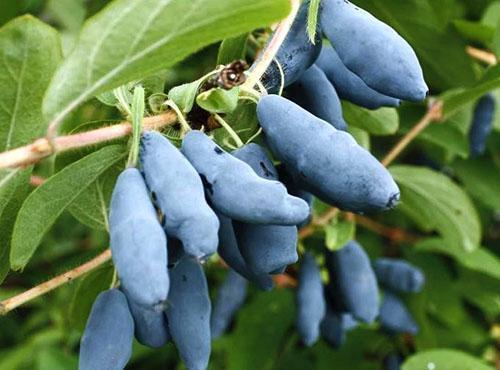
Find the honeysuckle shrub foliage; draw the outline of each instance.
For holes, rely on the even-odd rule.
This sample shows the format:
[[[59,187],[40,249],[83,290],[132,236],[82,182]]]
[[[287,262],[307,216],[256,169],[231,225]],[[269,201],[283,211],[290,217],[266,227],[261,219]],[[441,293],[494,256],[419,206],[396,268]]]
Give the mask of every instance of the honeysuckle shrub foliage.
[[[273,43],[274,31],[300,1],[278,0],[19,0],[0,3],[0,151],[7,152],[47,136],[42,152],[31,146],[27,161],[12,163],[12,158],[0,157],[0,300],[0,369],[72,369],[78,366],[79,342],[97,294],[121,283],[108,257],[74,281],[61,277],[61,286],[12,310],[9,305],[24,291],[95,258],[109,248],[109,205],[116,179],[128,164],[136,162],[140,125],[156,128],[178,148],[188,130],[202,130],[228,153],[245,143],[266,144],[257,118],[256,104],[264,92],[261,87],[244,84]],[[495,64],[500,51],[500,1],[452,0],[354,0],[355,4],[395,29],[415,50],[430,92],[424,101],[370,110],[342,99],[340,112],[356,142],[381,160],[406,138],[410,139],[390,162],[389,171],[401,190],[400,203],[390,211],[357,215],[332,210],[331,206],[315,198],[311,223],[299,231],[298,254],[316,262],[324,284],[328,282],[328,256],[355,238],[373,262],[381,257],[402,258],[424,272],[425,284],[419,293],[400,295],[419,329],[418,333],[391,334],[378,323],[362,324],[347,332],[343,346],[333,349],[324,338],[307,348],[296,331],[296,284],[299,277],[299,263],[290,265],[283,274],[275,275],[275,289],[266,292],[251,284],[225,335],[213,340],[209,369],[382,369],[394,355],[403,361],[403,370],[438,369],[494,369],[500,356],[500,116],[494,108],[500,98],[500,67]],[[184,368],[175,345],[171,343],[154,350],[135,341],[128,369]],[[303,38],[331,47],[320,27],[322,3],[314,0],[302,6],[308,11]],[[226,265],[216,253],[202,263],[213,302],[228,271]],[[111,135],[111,129],[125,120],[133,123],[135,135]],[[101,128],[104,134],[77,148],[78,134]],[[492,122],[491,132],[477,131],[478,120]],[[68,134],[73,150],[62,150],[66,142],[57,139]],[[415,130],[415,124],[426,125],[424,131]],[[370,39],[357,48],[370,47]]]

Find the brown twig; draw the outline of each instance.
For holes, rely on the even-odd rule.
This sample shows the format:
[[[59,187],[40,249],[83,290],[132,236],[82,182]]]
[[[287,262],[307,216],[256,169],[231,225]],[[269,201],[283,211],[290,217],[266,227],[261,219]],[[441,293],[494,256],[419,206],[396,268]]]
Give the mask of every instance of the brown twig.
[[[498,60],[495,54],[488,51],[487,51],[470,46],[466,46],[466,53],[473,58],[480,61],[492,66],[496,65],[498,64]]]
[[[91,260],[83,264],[48,281],[34,287],[20,294],[0,302],[0,315],[4,315],[25,303],[45,294],[50,291],[75,279],[96,268],[110,260],[111,256],[111,249],[106,250]]]
[[[443,105],[441,101],[435,101],[429,108],[426,113],[420,121],[398,142],[390,151],[384,158],[381,162],[385,167],[389,166],[414,139],[426,128],[433,122],[438,121],[442,118],[442,109]]]
[[[30,184],[33,186],[37,187],[43,185],[45,182],[47,180],[39,176],[33,175],[30,178]]]
[[[57,153],[84,147],[112,140],[130,135],[132,128],[128,121],[117,124],[77,134],[56,137],[51,142],[46,138],[40,138],[28,145],[4,152],[0,154],[0,168],[10,168],[23,167],[37,162],[44,158]],[[174,112],[170,111],[162,114],[145,118],[143,125],[144,129],[159,129],[163,127],[171,125],[177,122],[177,116]]]
[[[420,238],[419,236],[411,234],[404,230],[399,228],[391,227],[385,225],[371,219],[367,217],[359,215],[354,215],[354,218],[357,224],[382,236],[396,243],[406,242],[410,242],[410,243],[418,241]]]

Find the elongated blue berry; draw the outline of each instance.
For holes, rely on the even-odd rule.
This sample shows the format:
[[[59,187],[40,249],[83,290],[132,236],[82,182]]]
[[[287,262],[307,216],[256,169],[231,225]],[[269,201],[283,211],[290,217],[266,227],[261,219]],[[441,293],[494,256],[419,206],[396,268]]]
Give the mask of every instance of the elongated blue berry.
[[[180,240],[187,253],[195,257],[200,257],[214,253],[218,244],[217,234],[219,225],[217,217],[208,205],[206,201],[202,182],[196,171],[177,148],[158,132],[151,131],[146,133],[142,136],[140,157],[142,168],[148,187],[155,197],[156,201],[164,216],[164,226],[167,234]]]
[[[195,259],[185,256],[170,272],[171,286],[168,298],[168,307],[166,312],[170,334],[187,369],[192,370],[202,370],[207,368],[211,350],[210,322],[211,306],[205,274],[200,264]]]
[[[355,327],[357,323],[352,317],[349,313],[340,313],[328,308],[326,314],[321,323],[320,327],[321,335],[325,340],[328,344],[334,348],[338,348],[345,342],[346,336],[346,332],[350,330]]]
[[[316,62],[316,64],[325,74],[334,87],[340,98],[347,100],[357,105],[370,109],[377,109],[384,106],[392,107],[396,107],[400,105],[400,100],[389,96],[384,95],[372,89],[358,76],[344,65],[338,55],[332,47],[324,46]]]
[[[144,307],[135,303],[132,299],[128,298],[128,303],[135,325],[135,336],[139,343],[154,348],[159,348],[166,344],[170,340],[165,314],[162,307]]]
[[[285,185],[287,189],[289,194],[300,198],[304,200],[309,206],[310,211],[309,216],[305,221],[297,225],[299,229],[309,224],[312,219],[313,211],[313,205],[314,197],[311,193],[304,190],[297,186],[291,175],[289,174],[284,165],[280,164],[277,168],[279,175],[279,180]]]
[[[411,47],[396,31],[367,12],[346,0],[324,0],[320,18],[322,30],[334,47],[345,66],[359,76],[370,87],[383,94],[405,100],[418,101],[425,99],[428,89],[423,77],[423,72],[416,55]]]
[[[295,226],[270,225],[252,224],[234,221],[233,225],[239,249],[247,265],[253,273],[258,275],[265,274],[281,273],[287,266],[294,263],[298,260],[297,247],[298,232]],[[259,176],[265,179],[275,181],[278,179],[278,174],[273,164],[266,154],[263,148],[256,144],[251,143],[246,145],[231,154],[248,164],[255,172]]]
[[[167,269],[167,242],[165,234],[158,220],[157,214],[150,200],[147,188],[139,171],[133,167],[123,171],[118,178],[113,193],[110,208],[109,224],[110,230],[110,242],[113,261],[117,270],[121,283],[131,299],[138,304],[150,307],[163,303],[167,297],[169,286],[169,281]]]
[[[263,81],[266,88],[269,92],[277,93],[282,83],[285,87],[296,81],[314,62],[317,58],[321,49],[321,33],[318,21],[315,44],[311,43],[307,31],[307,19],[308,15],[309,1],[305,1],[300,8],[296,18],[285,40],[279,49],[276,58],[282,68],[284,80],[282,77],[279,68],[274,61],[266,71],[263,77]]]
[[[266,274],[256,275],[250,270],[243,258],[239,249],[234,230],[232,220],[225,216],[219,213],[220,226],[219,233],[219,245],[218,252],[221,257],[230,267],[250,281],[256,284],[261,289],[267,291],[271,290],[273,287],[273,281],[270,276]]]
[[[471,155],[476,156],[484,154],[487,140],[492,130],[496,103],[493,95],[487,94],[481,98],[476,106],[474,113],[472,125],[469,132],[470,149]]]
[[[386,288],[396,292],[415,293],[421,291],[425,282],[425,277],[422,271],[418,268],[401,259],[379,258],[374,262],[374,270],[379,283]]]
[[[134,336],[134,322],[128,306],[127,300],[124,294],[115,288],[107,291],[100,293],[93,305],[90,313],[80,345],[79,366],[79,370],[93,370],[98,369],[115,370],[120,370],[124,369],[132,353],[132,344]]]
[[[212,339],[220,337],[228,328],[232,321],[235,314],[243,304],[245,300],[247,292],[247,280],[230,268],[227,274],[225,280],[219,288],[216,301],[212,311],[211,322],[211,333]]]
[[[315,261],[314,256],[310,254],[306,254],[303,259],[300,266],[298,281],[299,281],[297,292],[297,319],[296,323],[298,331],[303,343],[308,346],[313,345],[317,340],[320,334],[320,325],[326,313],[326,302],[324,296],[320,270]]]
[[[322,200],[345,210],[360,212],[378,211],[392,208],[398,203],[400,192],[389,172],[367,151],[356,143],[350,134],[337,130],[327,123],[319,119],[292,102],[276,95],[269,95],[261,98],[257,108],[258,118],[266,136],[267,142],[273,152],[284,164],[296,183],[305,190],[309,191]]]
[[[336,287],[344,307],[358,320],[369,323],[374,321],[379,312],[378,287],[375,275],[368,256],[361,246],[356,241],[349,241],[344,247],[337,251],[328,254],[328,260],[329,268],[334,277]]]
[[[382,327],[387,330],[394,333],[408,333],[413,335],[417,334],[419,329],[417,324],[403,302],[395,295],[386,291],[384,295],[380,311],[379,321]]]
[[[335,89],[330,82],[323,71],[315,65],[313,65],[303,73],[299,79],[293,84],[287,88],[286,92],[289,99],[319,118],[329,123],[339,130],[347,130],[347,125],[342,114],[342,109],[340,100]]]
[[[399,370],[401,369],[402,361],[401,356],[398,354],[392,353],[387,356],[384,360],[384,370]]]
[[[207,195],[214,207],[225,215],[235,220],[251,223],[289,225],[295,225],[307,218],[309,209],[306,203],[301,199],[288,195],[285,187],[277,181],[266,180],[258,176],[248,164],[227,153],[200,131],[190,131],[185,137],[182,144],[182,152],[196,169],[204,182]]]

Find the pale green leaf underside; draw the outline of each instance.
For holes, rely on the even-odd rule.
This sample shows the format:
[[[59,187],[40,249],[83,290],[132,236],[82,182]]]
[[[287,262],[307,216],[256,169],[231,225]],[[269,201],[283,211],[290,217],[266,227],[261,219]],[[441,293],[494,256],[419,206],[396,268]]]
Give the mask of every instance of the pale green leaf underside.
[[[478,214],[466,192],[443,174],[424,168],[412,166],[392,166],[390,171],[400,186],[402,201],[400,208],[426,231],[436,230],[450,243],[458,246],[467,251],[472,251],[478,248],[481,240],[481,227]]]
[[[347,102],[342,102],[342,106],[344,118],[350,126],[352,125],[364,130],[374,135],[391,135],[397,132],[399,125],[399,118],[397,110],[393,108],[384,107],[376,110],[368,110]]]
[[[493,368],[487,365],[481,360],[465,353],[456,350],[446,349],[439,349],[435,350],[432,350],[420,352],[408,358],[401,370],[459,370],[493,370]]]
[[[61,58],[60,41],[56,31],[42,22],[30,16],[23,16],[12,21],[0,29],[0,90],[0,147],[2,151],[28,143],[39,135],[44,125],[41,110],[43,96],[53,74]]]
[[[122,145],[112,145],[101,149],[68,166],[53,176],[29,195],[19,211],[13,233],[10,255],[11,266],[15,269],[21,269],[26,265],[47,232],[63,211],[90,185],[105,171],[123,158],[125,154]]]
[[[286,0],[255,0],[248,2],[237,0],[115,0],[109,6],[86,22],[76,47],[57,72],[47,93],[44,103],[44,112],[49,119],[59,122],[73,109],[90,97],[133,80],[145,77],[174,64],[205,45],[260,27],[265,26],[286,16],[290,8],[290,3]]]
[[[437,238],[431,238],[418,243],[415,247],[418,250],[434,252],[447,255],[453,258],[465,267],[485,274],[500,280],[500,259],[486,248],[479,248],[471,252],[467,252],[453,245],[448,245],[447,241]]]

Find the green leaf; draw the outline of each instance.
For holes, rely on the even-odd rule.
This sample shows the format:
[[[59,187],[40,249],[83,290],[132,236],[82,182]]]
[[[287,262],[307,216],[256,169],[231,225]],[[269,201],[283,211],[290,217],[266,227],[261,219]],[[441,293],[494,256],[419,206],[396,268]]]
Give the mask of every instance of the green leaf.
[[[333,219],[333,221],[328,224],[324,226],[325,236],[325,243],[327,248],[332,251],[339,250],[351,240],[354,238],[356,227],[355,222],[346,220],[340,221]]]
[[[343,101],[342,104],[343,115],[348,124],[355,126],[368,132],[374,135],[391,135],[397,132],[399,125],[399,118],[397,110],[394,108],[388,108],[386,107],[375,110],[370,110],[359,107],[351,103]]]
[[[483,311],[487,315],[491,317],[498,317],[500,314],[500,288],[497,280],[483,274],[481,274],[465,269],[461,269],[459,272],[460,278],[458,284],[458,286],[466,300]]]
[[[28,143],[39,136],[43,131],[44,123],[41,107],[44,93],[61,58],[60,40],[56,31],[42,22],[30,16],[24,16],[13,20],[0,29],[0,56],[4,69],[0,76],[0,123],[0,151],[8,150]],[[4,279],[10,267],[9,261],[10,239],[16,215],[28,191],[28,181],[33,167],[29,167],[23,170],[2,170],[0,184],[0,232],[2,236],[0,243],[0,283]]]
[[[416,250],[435,252],[450,256],[464,266],[472,270],[483,273],[500,280],[500,259],[494,254],[484,247],[479,248],[471,252],[467,252],[456,246],[450,245],[444,240],[437,238],[431,238],[420,242],[415,245]]]
[[[423,351],[409,357],[402,366],[402,370],[459,370],[494,370],[494,368],[489,366],[481,360],[460,351],[449,349],[437,349],[435,350]]]
[[[316,41],[317,26],[318,22],[318,16],[320,8],[320,0],[310,0],[308,12],[307,25],[307,31],[309,39],[314,45]]]
[[[230,125],[233,130],[240,138],[244,142],[246,142],[254,136],[258,131],[258,122],[256,112],[256,104],[250,101],[242,101],[234,111],[224,116],[224,120]],[[219,143],[226,149],[234,148],[234,142],[224,128],[220,128],[213,131],[215,140]]]
[[[279,339],[284,338],[286,332],[294,322],[294,308],[292,291],[276,290],[271,293],[260,293],[249,303],[242,308],[237,318],[235,331],[228,337],[227,356],[227,368],[240,370],[267,369],[272,367],[274,358],[278,353],[280,343]]]
[[[456,174],[465,186],[466,190],[474,197],[481,201],[482,204],[492,210],[500,210],[500,168],[493,162],[485,158],[474,158],[467,160],[458,160],[453,163],[452,166]]]
[[[45,11],[62,27],[71,31],[76,32],[79,30],[85,18],[86,10],[84,0],[48,0]]]
[[[465,192],[445,175],[426,168],[411,166],[392,166],[390,171],[400,186],[402,203],[399,207],[425,231],[437,230],[450,244],[454,244],[467,251],[472,251],[478,248],[481,240],[481,227],[478,214],[473,204]]]
[[[236,108],[238,104],[239,88],[236,87],[229,90],[218,88],[214,88],[203,92],[196,97],[196,101],[199,106],[205,110],[214,113],[229,113],[233,112]]]
[[[0,235],[3,235],[0,239],[0,284],[5,278],[10,268],[10,263],[9,258],[11,243],[11,238],[17,214],[21,206],[29,191],[29,180],[32,169],[31,167],[24,170],[17,172],[15,176],[11,181],[9,188],[14,189],[10,195],[8,203],[7,202],[0,215]]]
[[[217,65],[225,65],[231,63],[236,60],[245,59],[246,45],[247,47],[248,33],[241,34],[243,35],[225,39],[221,44],[219,48],[217,60]]]
[[[495,34],[495,27],[490,26],[479,22],[475,22],[458,19],[453,22],[456,29],[466,38],[471,41],[477,41],[482,43],[487,44],[491,42]]]
[[[110,263],[92,272],[87,275],[79,282],[69,307],[69,318],[72,328],[82,332],[84,328],[92,306],[98,294],[103,291],[109,289],[112,281],[114,270]]]
[[[71,356],[61,349],[55,348],[48,348],[37,351],[36,356],[36,370],[61,370],[74,369],[78,367],[78,361],[76,356]]]
[[[500,87],[500,64],[494,67],[491,67],[483,78],[471,88],[463,89],[458,89],[447,92],[440,97],[443,102],[443,117],[445,118],[449,117],[467,106],[467,104],[475,101],[485,94],[494,90]]]
[[[101,149],[68,166],[50,178],[33,192],[29,196],[23,204],[19,213],[14,228],[10,256],[11,265],[14,270],[22,269],[28,262],[48,230],[60,215],[78,196],[85,189],[96,180],[98,176],[117,162],[123,159],[124,153],[122,145],[112,145]]]
[[[426,80],[429,84],[438,89],[445,89],[471,85],[475,80],[475,76],[470,58],[465,53],[466,44],[452,28],[448,22],[437,11],[443,11],[447,7],[441,3],[437,4],[434,0],[386,0],[382,1],[364,0],[359,0],[355,3],[370,12],[396,29],[401,36],[410,43],[415,50],[423,67]],[[456,7],[455,3],[449,7]]]
[[[44,123],[41,107],[44,93],[61,58],[60,43],[59,37],[56,31],[42,22],[30,16],[23,16],[12,21],[0,29],[0,59],[3,63],[4,70],[0,74],[0,123],[0,151],[5,151],[29,143],[43,133]],[[9,200],[14,188],[8,186],[13,173],[3,172],[0,182],[0,212]],[[4,186],[10,188],[4,190]]]
[[[113,189],[117,178],[123,169],[124,165],[122,160],[112,166],[103,173],[74,200],[68,208],[68,210],[78,221],[87,226],[97,230],[108,230],[108,223],[109,205]]]
[[[448,155],[455,155],[466,158],[469,154],[468,130],[472,117],[472,103],[465,106],[459,111],[442,122],[434,123],[425,128],[423,132],[419,134],[417,140],[422,141],[436,145],[445,150]],[[410,131],[418,120],[425,114],[425,110],[421,107],[411,106],[402,106],[399,111],[401,119],[401,126],[400,133],[404,134]]]
[[[168,97],[179,107],[182,112],[187,113],[191,111],[197,96],[198,91],[201,85],[205,80],[204,78],[188,83],[174,87],[168,92]]]
[[[369,133],[364,130],[354,126],[350,125],[348,127],[348,131],[354,138],[358,144],[364,148],[369,151],[371,147],[371,139]]]
[[[115,0],[95,16],[86,21],[77,44],[70,55],[59,68],[47,92],[43,107],[47,118],[56,123],[61,122],[66,115],[90,97],[137,79],[149,76],[176,63],[190,54],[211,43],[271,24],[287,15],[290,10],[290,3],[286,0],[254,0],[250,2],[243,2],[239,0],[227,0],[223,2],[216,0]]]
[[[0,122],[5,123],[0,126],[0,141],[2,150],[8,150],[21,145],[27,144],[40,135],[44,126],[41,105],[44,93],[61,58],[60,43],[59,37],[56,31],[42,22],[30,16],[23,16],[12,21],[0,29],[0,58],[3,62],[4,69],[0,75]]]

